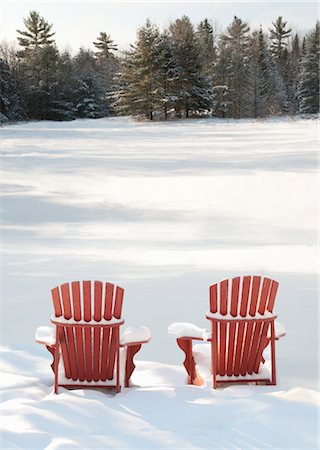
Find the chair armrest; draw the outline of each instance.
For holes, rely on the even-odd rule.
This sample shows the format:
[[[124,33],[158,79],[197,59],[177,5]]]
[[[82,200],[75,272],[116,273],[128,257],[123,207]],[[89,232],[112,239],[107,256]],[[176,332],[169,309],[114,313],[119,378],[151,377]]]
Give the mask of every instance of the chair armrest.
[[[53,327],[43,326],[41,326],[37,328],[35,335],[35,339],[37,343],[43,344],[49,347],[54,347],[56,342],[55,331]]]
[[[142,326],[138,327],[127,327],[122,333],[120,339],[120,344],[122,347],[126,346],[130,346],[149,342],[151,338],[151,333],[149,329],[149,328]]]
[[[183,338],[199,340],[207,341],[211,334],[206,329],[198,327],[198,326],[192,323],[186,322],[173,322],[168,328],[168,333],[174,335],[178,339],[183,339]]]

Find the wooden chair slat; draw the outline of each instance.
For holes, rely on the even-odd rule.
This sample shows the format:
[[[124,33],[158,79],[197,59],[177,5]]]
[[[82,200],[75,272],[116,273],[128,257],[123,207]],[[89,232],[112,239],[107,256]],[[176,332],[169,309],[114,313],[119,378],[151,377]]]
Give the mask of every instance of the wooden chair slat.
[[[271,285],[271,279],[267,278],[264,278],[263,280],[261,292],[259,305],[258,306],[258,310],[259,314],[264,314],[266,310],[266,307],[270,289]]]
[[[98,322],[99,321],[101,321],[102,315],[102,292],[103,284],[99,281],[95,281],[94,284],[94,320]]]
[[[254,365],[256,361],[256,357],[259,344],[259,343],[261,339],[261,335],[262,323],[258,322],[254,324],[252,340],[251,345],[249,352],[248,365],[247,369],[247,373],[252,374],[254,369]]]
[[[232,279],[231,296],[231,301],[230,314],[234,317],[236,317],[238,312],[239,294],[240,281],[240,277],[236,277]]]
[[[109,350],[109,357],[107,371],[107,378],[108,380],[112,380],[114,373],[115,362],[116,358],[116,354],[118,350],[119,334],[119,329],[120,328],[116,327],[111,329],[111,334]]]
[[[61,317],[62,315],[62,309],[60,297],[59,288],[57,287],[51,290],[51,292],[53,301],[55,316],[57,317]]]
[[[101,347],[101,328],[99,327],[95,327],[93,331],[93,337],[94,341],[93,346],[93,380],[95,381],[99,381],[100,377],[100,365],[101,357],[100,353]]]
[[[83,329],[79,327],[75,327],[75,336],[76,346],[77,358],[78,372],[80,382],[85,380],[85,363],[84,346],[84,342]]]
[[[61,347],[61,351],[63,363],[64,364],[65,374],[66,378],[70,379],[71,377],[71,372],[70,367],[69,356],[66,337],[64,327],[58,327],[59,338],[59,342]]]
[[[102,335],[101,354],[103,355],[101,360],[100,377],[101,381],[106,381],[107,377],[108,362],[109,358],[110,337],[111,333],[111,329],[109,328],[105,328],[107,329],[103,329]]]
[[[240,366],[240,374],[244,376],[247,372],[249,356],[249,353],[251,345],[252,337],[253,325],[254,325],[253,321],[251,321],[246,323],[245,338],[244,336],[243,352],[241,361]]]
[[[249,313],[252,317],[253,316],[256,314],[257,306],[259,295],[260,286],[261,278],[260,276],[253,276],[251,292],[250,304],[249,309]]]
[[[71,282],[72,300],[73,307],[74,315],[73,313],[74,320],[79,321],[82,319],[81,307],[80,284],[78,281],[76,282]]]
[[[241,365],[242,357],[244,342],[245,322],[239,322],[238,324],[237,331],[236,346],[235,350],[234,371],[234,375],[239,377],[240,373],[240,369]]]
[[[91,306],[91,281],[83,281],[83,298],[84,316],[84,320],[88,322],[91,321],[92,317]]]
[[[74,327],[64,327],[67,329],[65,330],[68,349],[70,368],[70,370],[71,376],[73,380],[77,380],[78,378],[78,371],[76,353],[75,344]]]
[[[218,310],[218,299],[217,288],[217,284],[213,284],[215,285],[210,286],[209,290],[210,306],[210,310],[212,313],[216,313]]]
[[[262,361],[263,353],[269,342],[268,337],[268,331],[270,327],[270,323],[264,323],[262,327],[260,341],[257,349],[256,356],[253,369],[254,373],[258,373],[261,362]]]
[[[221,321],[219,328],[220,328],[219,345],[219,374],[223,377],[226,373],[226,344],[227,328],[227,324],[222,322]]]
[[[240,312],[240,316],[244,317],[245,316],[247,315],[248,306],[250,289],[251,285],[252,277],[250,276],[244,276],[242,282],[242,292],[241,297]]]
[[[92,330],[90,327],[86,327],[85,329],[84,327],[84,334],[85,354],[85,367],[86,381],[92,382],[92,372],[93,366],[92,368],[93,363],[92,354]]]
[[[273,312],[274,304],[278,288],[279,284],[278,282],[273,280],[272,282],[268,300],[267,305],[267,309],[269,312]]]
[[[113,308],[114,285],[111,283],[106,283],[105,290],[105,298],[104,315],[104,319],[109,320],[111,320],[112,316]]]
[[[61,286],[61,293],[63,306],[64,316],[65,319],[70,319],[72,316],[71,304],[70,299],[70,294],[69,285],[70,284],[66,283],[62,285]]]
[[[116,291],[114,309],[113,316],[118,319],[122,318],[121,317],[123,300],[124,293],[124,289],[118,286],[117,285]]]
[[[236,323],[232,322],[229,326],[229,337],[228,342],[227,363],[227,375],[230,376],[233,374],[234,370],[234,357],[235,341]]]
[[[228,280],[224,280],[220,282],[220,312],[222,315],[226,315],[228,311]]]

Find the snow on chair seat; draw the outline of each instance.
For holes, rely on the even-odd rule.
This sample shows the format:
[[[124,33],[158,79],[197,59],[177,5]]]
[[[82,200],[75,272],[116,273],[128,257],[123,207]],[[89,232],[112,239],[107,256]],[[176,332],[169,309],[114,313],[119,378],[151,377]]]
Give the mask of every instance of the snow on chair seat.
[[[54,360],[52,366],[54,374],[54,392],[58,393],[58,386],[71,387],[114,387],[118,393],[122,385],[129,386],[131,376],[135,367],[133,360],[134,355],[140,350],[142,344],[150,341],[150,332],[145,329],[143,335],[139,335],[142,339],[130,341],[129,336],[125,343],[120,343],[120,328],[125,321],[121,318],[124,289],[111,283],[103,283],[99,281],[78,281],[70,283],[65,283],[51,290],[55,314],[51,321],[55,326],[55,333],[48,327],[39,327],[36,332],[36,341],[45,345],[53,356]],[[124,357],[125,363],[121,362]]]

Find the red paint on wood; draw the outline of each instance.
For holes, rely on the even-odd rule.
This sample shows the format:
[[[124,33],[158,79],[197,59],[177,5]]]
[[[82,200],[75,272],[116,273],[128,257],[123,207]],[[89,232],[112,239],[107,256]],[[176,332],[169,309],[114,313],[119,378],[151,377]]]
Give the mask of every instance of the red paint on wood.
[[[79,321],[82,319],[81,308],[80,286],[80,283],[77,281],[78,282],[73,282],[71,283],[72,291],[72,300],[74,315],[73,313],[74,320]]]
[[[264,314],[265,312],[268,298],[271,284],[271,280],[268,278],[264,278],[263,282],[262,287],[258,309],[259,314]]]
[[[91,321],[92,317],[91,310],[91,282],[89,281],[83,281],[83,296],[84,316],[84,320],[88,322]]]
[[[65,333],[67,342],[69,359],[71,376],[73,380],[77,380],[78,378],[78,373],[77,362],[75,346],[74,327],[65,327]]]
[[[251,346],[249,354],[248,364],[247,373],[252,374],[254,369],[254,365],[256,361],[257,353],[259,345],[259,343],[261,340],[261,336],[262,322],[259,322],[255,323],[254,328]]]
[[[98,322],[101,321],[102,315],[102,290],[103,284],[99,281],[95,281],[94,286],[94,320]]]
[[[220,312],[222,315],[226,315],[228,311],[228,280],[224,280],[220,282]]]
[[[251,283],[252,277],[250,276],[245,276],[244,278],[243,276],[242,288],[241,301],[240,310],[240,314],[242,317],[246,316],[248,307],[249,296]]]
[[[123,302],[124,290],[120,287],[117,286],[116,291],[115,299],[114,310],[113,316],[118,319],[122,318],[121,317],[122,307]]]
[[[242,358],[240,366],[240,373],[243,377],[247,372],[248,363],[249,357],[249,351],[251,346],[252,334],[253,327],[254,323],[254,321],[250,321],[246,323],[246,325],[245,336],[244,341]]]
[[[210,310],[212,313],[216,313],[218,310],[218,301],[217,288],[217,284],[213,284],[215,285],[210,286],[209,290],[210,304]]]
[[[63,327],[57,327],[57,332],[59,337],[58,337],[61,349],[61,351],[65,372],[65,374],[66,378],[70,379],[71,375],[69,359],[67,344],[65,333],[65,331]]]
[[[104,319],[109,320],[111,320],[112,316],[113,306],[113,299],[114,289],[114,285],[110,283],[106,283],[105,298],[104,318]]]
[[[101,354],[102,356],[100,374],[100,378],[102,381],[106,381],[107,377],[107,373],[109,354],[109,347],[111,331],[111,328],[104,328],[102,334],[102,343]]]
[[[234,369],[234,358],[235,340],[236,324],[237,323],[233,322],[229,324],[229,337],[228,342],[227,363],[227,375],[229,376],[233,375]]]
[[[245,322],[239,322],[238,325],[236,341],[235,358],[234,363],[234,373],[235,377],[240,375],[240,370],[242,358],[242,352],[243,348],[244,340]]]
[[[273,312],[273,309],[276,296],[279,284],[279,283],[273,280],[272,283],[269,296],[267,307],[267,309],[269,312]]]
[[[231,314],[235,318],[238,312],[238,305],[239,291],[240,281],[240,277],[236,277],[232,279],[231,299],[230,315]]]
[[[57,286],[56,288],[55,288],[51,290],[53,302],[54,306],[55,316],[58,317],[62,316],[62,310],[60,298],[59,289]]]
[[[257,306],[259,295],[259,293],[261,278],[260,276],[254,276],[252,281],[251,296],[249,309],[249,313],[252,317],[253,316],[256,314]]]
[[[84,348],[84,344],[83,329],[80,327],[75,327],[76,347],[77,354],[78,374],[80,382],[85,380],[85,361]]]
[[[119,327],[112,327],[111,334],[109,353],[109,357],[107,371],[107,379],[110,380],[112,379],[114,375],[115,359],[117,351],[119,347]]]
[[[70,296],[69,285],[70,284],[66,283],[62,285],[61,286],[61,291],[64,314],[64,318],[66,319],[70,319],[72,316],[72,312],[71,307]]]
[[[223,377],[226,373],[226,344],[227,328],[227,324],[222,322],[219,325],[220,330],[219,343],[219,374]]]

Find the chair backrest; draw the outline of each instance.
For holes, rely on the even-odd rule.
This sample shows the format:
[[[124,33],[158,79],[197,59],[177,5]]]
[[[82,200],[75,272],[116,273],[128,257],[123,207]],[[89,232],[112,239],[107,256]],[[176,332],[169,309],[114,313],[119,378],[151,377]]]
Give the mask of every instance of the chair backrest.
[[[70,283],[66,283],[51,290],[55,314],[54,319],[60,324],[57,328],[66,378],[83,381],[104,381],[113,379],[116,356],[119,346],[119,325],[121,318],[124,289],[109,283],[103,283],[99,281],[78,281]]]
[[[268,343],[268,335],[272,320],[264,321],[258,320],[264,317],[268,318],[272,314],[279,282],[266,277],[256,276],[244,276],[222,281],[210,286],[210,316],[222,318],[212,323],[216,341],[217,358],[216,365],[216,374],[223,376],[237,376],[258,373],[260,364],[263,360],[262,353]],[[224,316],[231,319],[229,322],[224,320]]]

